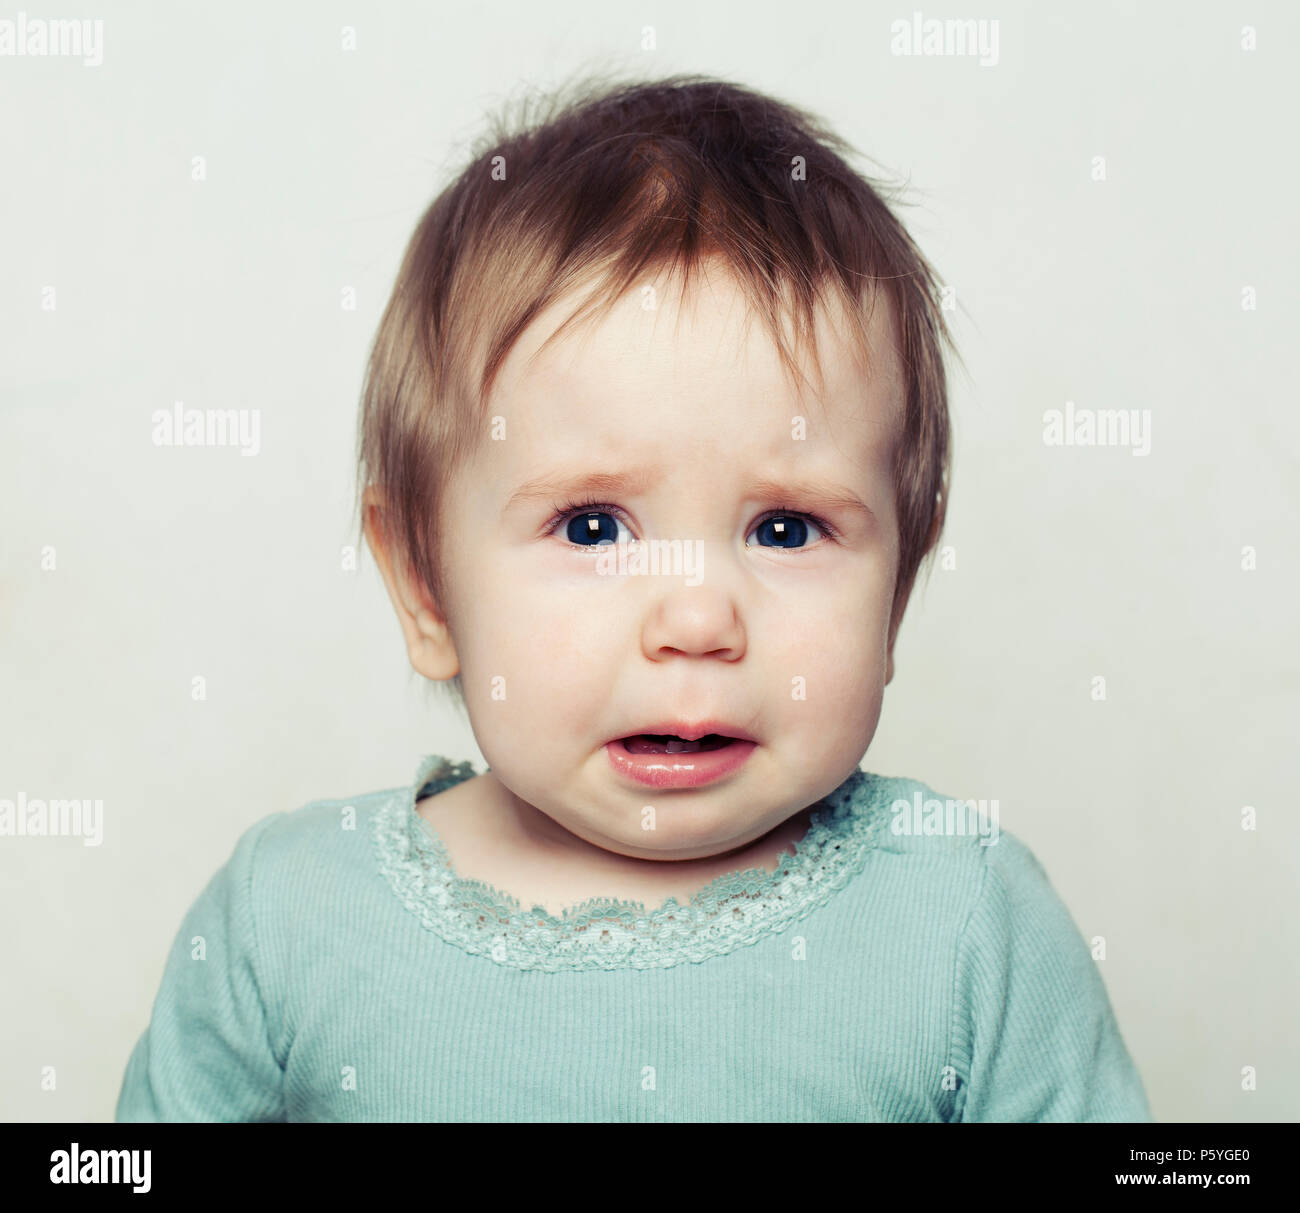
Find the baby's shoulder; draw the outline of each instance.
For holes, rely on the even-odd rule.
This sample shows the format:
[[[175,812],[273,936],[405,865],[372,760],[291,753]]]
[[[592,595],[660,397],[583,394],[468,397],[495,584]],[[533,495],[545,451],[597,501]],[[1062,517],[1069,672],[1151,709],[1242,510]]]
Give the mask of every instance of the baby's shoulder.
[[[318,880],[324,868],[354,868],[368,858],[372,825],[375,815],[410,796],[410,789],[398,787],[349,796],[316,799],[301,806],[268,815],[251,825],[240,840],[240,846],[249,849],[249,861],[258,882],[285,890],[291,887],[296,873],[308,874]]]
[[[961,797],[939,791],[915,778],[872,776],[871,791],[873,839],[877,852],[914,871],[915,878],[948,885],[958,873],[981,884],[992,871],[1004,882],[1035,883],[1047,880],[1044,869],[1028,845],[1001,824],[1001,807],[998,798]]]

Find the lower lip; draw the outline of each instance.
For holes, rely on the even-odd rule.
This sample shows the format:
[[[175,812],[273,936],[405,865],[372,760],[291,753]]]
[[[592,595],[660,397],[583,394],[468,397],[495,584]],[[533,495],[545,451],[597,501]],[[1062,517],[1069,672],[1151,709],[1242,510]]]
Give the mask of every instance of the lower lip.
[[[738,739],[719,749],[675,754],[633,754],[625,749],[621,739],[606,744],[605,748],[615,772],[643,786],[663,789],[697,787],[712,783],[734,773],[744,765],[756,747],[756,743]]]

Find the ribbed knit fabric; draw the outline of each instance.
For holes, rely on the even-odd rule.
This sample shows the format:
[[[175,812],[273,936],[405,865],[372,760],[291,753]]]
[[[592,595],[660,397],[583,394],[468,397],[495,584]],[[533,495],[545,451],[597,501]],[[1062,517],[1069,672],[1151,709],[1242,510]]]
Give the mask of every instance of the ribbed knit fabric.
[[[814,812],[809,832],[777,870],[722,877],[683,907],[590,901],[558,918],[453,872],[436,832],[414,811],[415,800],[474,774],[472,768],[431,755],[406,787],[271,815],[248,829],[186,916],[170,954],[149,1025],[130,1056],[116,1111],[117,1121],[1150,1121],[1149,1105],[1085,941],[1032,853],[1004,828],[988,846],[977,833],[900,833],[896,801],[943,799],[922,783],[857,772]]]

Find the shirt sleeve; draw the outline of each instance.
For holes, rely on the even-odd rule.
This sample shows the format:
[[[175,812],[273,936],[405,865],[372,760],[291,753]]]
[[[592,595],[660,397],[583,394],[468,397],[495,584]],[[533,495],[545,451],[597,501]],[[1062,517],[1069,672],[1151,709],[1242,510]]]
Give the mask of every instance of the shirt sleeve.
[[[253,907],[253,875],[258,842],[278,814],[254,824],[238,841],[230,859],[218,870],[185,917],[170,952],[148,1026],[130,1055],[116,1109],[117,1122],[259,1122],[284,1120],[283,1069],[276,1056],[259,959]]]
[[[1123,1041],[1098,968],[1085,941],[1036,857],[1017,839],[1005,832],[986,851],[981,889],[958,946],[954,998],[953,1065],[957,1072],[956,1119],[969,1122],[1150,1122],[1152,1117],[1141,1079]]]

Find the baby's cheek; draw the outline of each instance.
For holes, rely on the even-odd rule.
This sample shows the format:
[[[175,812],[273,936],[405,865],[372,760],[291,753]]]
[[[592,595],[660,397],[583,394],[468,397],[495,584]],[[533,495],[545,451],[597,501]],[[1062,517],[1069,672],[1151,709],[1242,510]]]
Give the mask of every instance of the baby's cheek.
[[[573,705],[589,702],[603,673],[608,677],[608,667],[601,655],[610,653],[611,637],[594,612],[578,611],[571,600],[559,602],[536,596],[527,599],[516,590],[513,597],[497,598],[498,607],[480,618],[477,648],[483,667],[501,678],[502,688],[513,711],[543,727],[547,722],[573,724],[567,719]]]
[[[798,627],[788,629],[776,644],[770,677],[772,688],[779,689],[787,702],[781,713],[789,729],[832,746],[839,737],[856,737],[873,728],[879,713],[885,678],[884,642],[868,611],[825,608]]]
[[[861,636],[846,639],[837,653],[818,652],[812,660],[806,660],[806,707],[819,729],[833,729],[842,722],[846,727],[856,727],[878,708],[884,683],[883,662]],[[794,705],[797,710],[802,701],[794,699]]]
[[[778,653],[786,664],[820,672],[840,670],[844,666],[847,676],[860,676],[872,665],[880,661],[885,629],[885,615],[880,595],[873,595],[849,582],[821,587],[820,592],[785,599],[759,622],[763,632],[763,647]]]

